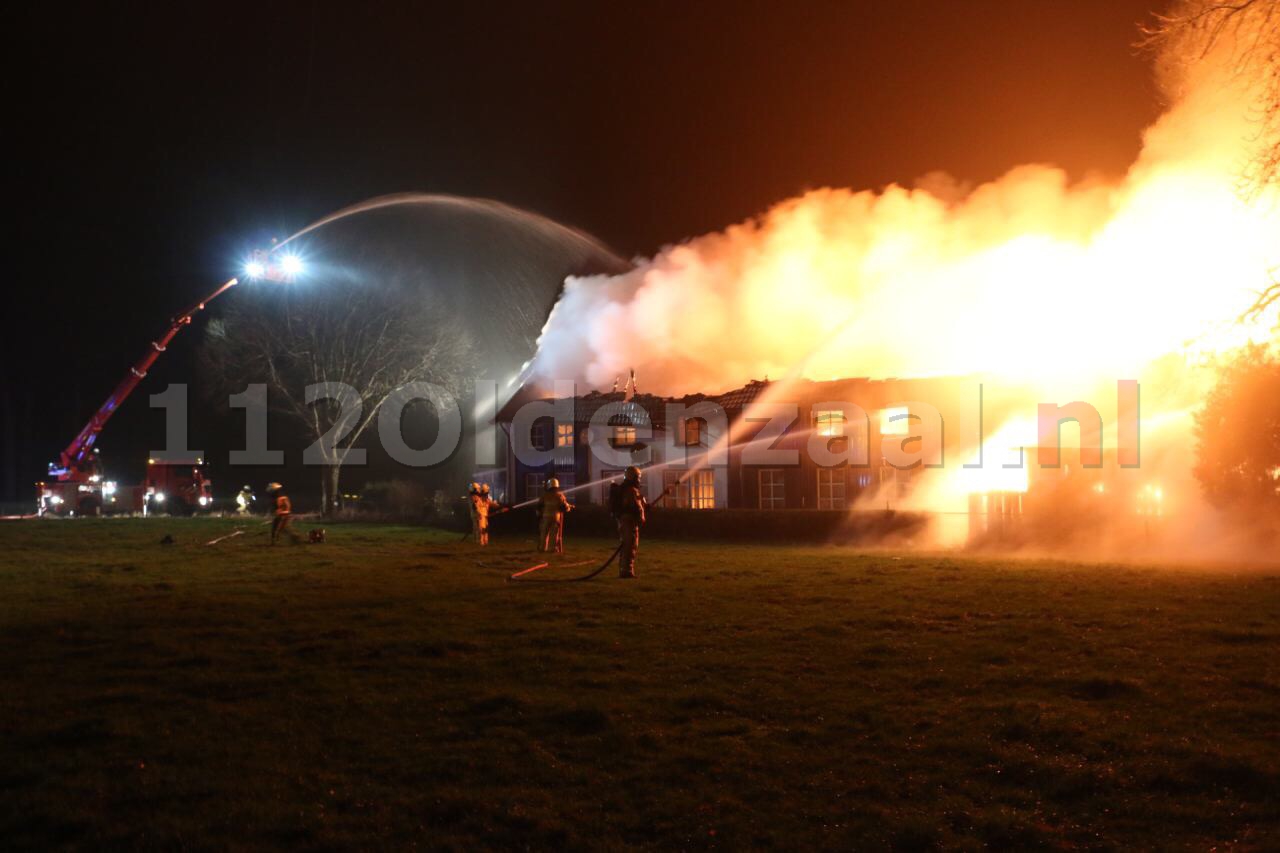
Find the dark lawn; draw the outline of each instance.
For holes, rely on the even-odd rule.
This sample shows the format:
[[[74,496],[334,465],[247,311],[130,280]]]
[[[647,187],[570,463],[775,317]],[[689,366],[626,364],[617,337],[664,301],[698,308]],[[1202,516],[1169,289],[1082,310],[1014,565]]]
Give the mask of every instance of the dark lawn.
[[[637,582],[619,582],[613,572],[577,585],[509,585],[505,574],[531,563],[532,543],[501,542],[482,555],[451,532],[331,524],[328,545],[267,549],[261,529],[210,548],[199,543],[233,527],[231,521],[0,522],[0,847],[262,847],[740,847],[946,848],[1109,847],[1280,849],[1280,571],[1239,572],[859,553],[851,550],[645,543]],[[604,557],[611,545],[570,540],[569,561]]]

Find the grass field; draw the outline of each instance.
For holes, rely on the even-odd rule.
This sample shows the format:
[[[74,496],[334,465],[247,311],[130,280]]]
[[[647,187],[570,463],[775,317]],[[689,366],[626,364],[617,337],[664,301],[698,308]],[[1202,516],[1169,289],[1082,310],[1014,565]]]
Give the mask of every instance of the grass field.
[[[1280,849],[1280,572],[1254,569],[1240,572],[862,553],[841,549],[645,543],[638,581],[620,582],[612,571],[587,584],[507,585],[505,575],[532,562],[532,542],[500,542],[482,554],[452,533],[403,527],[331,526],[327,545],[268,549],[260,529],[209,548],[200,543],[234,527],[231,521],[106,520],[0,523],[0,847],[110,847],[500,848],[745,847],[883,849],[1066,847]],[[610,543],[571,541],[567,562],[606,556]]]

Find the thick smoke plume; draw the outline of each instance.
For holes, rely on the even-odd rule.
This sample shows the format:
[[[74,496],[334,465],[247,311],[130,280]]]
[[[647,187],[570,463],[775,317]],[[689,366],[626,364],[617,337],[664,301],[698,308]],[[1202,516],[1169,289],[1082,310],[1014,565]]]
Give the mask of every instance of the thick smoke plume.
[[[623,275],[571,278],[542,334],[532,372],[545,379],[571,379],[602,389],[634,367],[645,390],[661,393],[722,390],[765,375],[780,376],[801,362],[809,378],[979,374],[1040,383],[1084,383],[1137,375],[1162,355],[1220,350],[1274,330],[1274,314],[1249,329],[1233,323],[1280,266],[1280,208],[1274,192],[1239,194],[1238,178],[1261,139],[1250,113],[1251,85],[1233,74],[1230,62],[1212,57],[1193,63],[1162,62],[1174,104],[1145,134],[1142,154],[1121,181],[1071,180],[1060,168],[1038,164],[1017,166],[997,180],[971,188],[941,173],[880,190],[820,189],[778,204],[753,220],[664,249]]]
[[[808,378],[966,376],[1012,392],[1024,414],[987,424],[988,468],[931,473],[902,508],[924,511],[961,526],[950,534],[937,524],[935,545],[961,542],[970,494],[1012,488],[1001,457],[1006,450],[1036,444],[1035,403],[1085,399],[1102,405],[1120,379],[1142,380],[1143,476],[1179,521],[1162,545],[1174,556],[1241,554],[1221,528],[1223,519],[1204,504],[1190,475],[1193,459],[1192,415],[1213,376],[1202,365],[1249,340],[1275,341],[1279,303],[1239,320],[1280,274],[1280,187],[1270,181],[1241,192],[1241,179],[1275,147],[1276,122],[1257,117],[1277,70],[1272,63],[1263,74],[1240,74],[1241,49],[1277,35],[1238,26],[1213,39],[1170,37],[1157,64],[1171,106],[1144,134],[1141,155],[1120,180],[1073,179],[1050,164],[1019,165],[995,181],[972,187],[942,173],[879,190],[821,189],[781,202],[755,219],[666,248],[622,275],[570,278],[544,329],[530,372],[536,381],[566,379],[603,390],[635,368],[644,391],[663,394],[722,391],[758,378],[801,375]],[[1090,529],[1091,547],[1119,556],[1129,553],[1106,542],[1135,539],[1131,516],[1115,514],[1116,530]]]

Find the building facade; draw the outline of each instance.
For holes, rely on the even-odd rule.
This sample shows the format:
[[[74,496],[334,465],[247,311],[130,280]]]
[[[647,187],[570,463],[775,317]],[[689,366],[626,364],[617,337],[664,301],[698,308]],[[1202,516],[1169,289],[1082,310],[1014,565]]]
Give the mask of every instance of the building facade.
[[[916,401],[932,400],[931,407],[958,396],[955,386],[938,381],[849,379],[828,382],[796,381],[781,383],[757,380],[722,394],[670,397],[622,392],[597,392],[557,399],[535,388],[523,388],[498,412],[497,421],[506,437],[506,465],[479,473],[508,504],[537,498],[548,477],[555,476],[574,502],[606,503],[610,481],[619,479],[627,465],[635,464],[646,471],[644,488],[652,501],[666,492],[666,506],[691,509],[838,510],[855,507],[893,508],[910,493],[923,466],[908,468],[891,465],[884,453],[885,440],[907,439]]]

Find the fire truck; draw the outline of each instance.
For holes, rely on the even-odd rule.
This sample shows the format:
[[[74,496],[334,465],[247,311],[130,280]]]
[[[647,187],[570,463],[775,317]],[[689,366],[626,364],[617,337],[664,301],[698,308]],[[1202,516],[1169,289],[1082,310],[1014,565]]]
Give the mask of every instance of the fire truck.
[[[50,463],[48,480],[36,483],[37,515],[91,516],[106,513],[145,513],[191,514],[213,506],[212,483],[205,476],[204,460],[200,458],[150,458],[143,484],[124,486],[104,479],[95,442],[108,420],[144,379],[148,371],[174,338],[208,303],[241,282],[233,277],[208,296],[172,319],[166,332],[153,342],[144,356],[137,361],[81,431],[61,453],[57,462]],[[256,251],[245,265],[245,278],[292,282],[301,268],[300,262],[293,254],[274,259],[272,251]]]
[[[98,466],[96,449],[91,461],[81,471],[93,471],[80,479],[54,479],[37,483],[38,515],[88,516],[119,513],[189,515],[213,507],[212,481],[205,477],[203,458],[197,457],[181,460],[165,460],[149,459],[145,481],[140,485],[122,485],[103,477]],[[56,474],[56,467],[51,466],[51,475]]]

